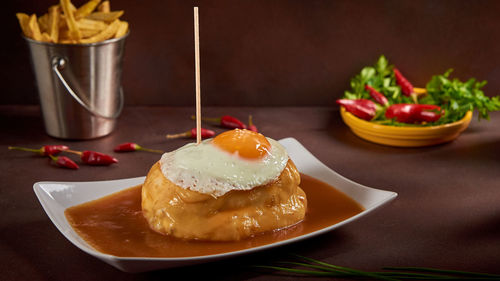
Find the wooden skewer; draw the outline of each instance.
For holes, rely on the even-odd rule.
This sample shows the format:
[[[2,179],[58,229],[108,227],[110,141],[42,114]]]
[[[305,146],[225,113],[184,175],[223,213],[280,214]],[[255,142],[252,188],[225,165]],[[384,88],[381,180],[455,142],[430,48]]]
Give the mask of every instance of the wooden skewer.
[[[196,128],[197,144],[201,144],[201,98],[200,75],[200,65],[199,42],[199,24],[198,7],[194,7],[194,28],[195,50],[195,72],[196,94]]]

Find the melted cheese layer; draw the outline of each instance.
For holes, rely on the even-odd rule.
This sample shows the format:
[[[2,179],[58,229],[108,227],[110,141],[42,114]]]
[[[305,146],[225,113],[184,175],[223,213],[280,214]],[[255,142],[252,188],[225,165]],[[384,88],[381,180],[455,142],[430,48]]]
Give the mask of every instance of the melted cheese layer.
[[[277,179],[270,183],[247,190],[234,190],[219,197],[201,193],[180,187],[172,182],[163,175],[158,162],[153,166],[148,174],[142,189],[142,206],[143,214],[152,229],[160,233],[184,239],[192,239],[222,241],[239,240],[260,233],[286,227],[297,223],[304,219],[307,206],[307,198],[300,186],[300,176],[293,162],[289,160]]]

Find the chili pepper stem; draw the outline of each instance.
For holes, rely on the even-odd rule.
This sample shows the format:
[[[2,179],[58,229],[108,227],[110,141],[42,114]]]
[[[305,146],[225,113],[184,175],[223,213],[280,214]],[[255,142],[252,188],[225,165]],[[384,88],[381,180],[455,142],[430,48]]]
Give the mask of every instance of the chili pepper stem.
[[[387,109],[387,106],[383,106],[384,110],[377,110],[375,115],[372,119],[372,120],[376,120],[381,116],[384,114],[385,110],[386,107]]]
[[[81,156],[82,154],[82,152],[69,149],[64,151],[66,152],[79,155]]]
[[[216,117],[212,118],[208,117],[202,117],[201,120],[204,121],[215,123],[220,123],[221,119],[222,118]],[[191,115],[191,118],[192,120],[196,120],[196,116],[195,115]]]
[[[162,154],[165,152],[161,150],[157,150],[146,148],[140,147],[136,150],[139,150],[149,152]],[[168,136],[167,137],[168,139]]]
[[[189,137],[191,136],[190,131],[185,132],[176,134],[167,134],[166,137],[168,139],[173,139],[185,137]]]
[[[248,124],[247,129],[251,131],[258,132],[258,131],[257,127],[253,124],[253,119],[252,115],[249,115],[248,120]]]
[[[411,96],[412,99],[415,104],[418,104],[418,94],[414,93],[412,93]]]
[[[34,152],[39,153],[40,151],[40,149],[32,149],[28,148],[20,147],[9,146],[8,149],[11,150],[16,150],[30,152]]]

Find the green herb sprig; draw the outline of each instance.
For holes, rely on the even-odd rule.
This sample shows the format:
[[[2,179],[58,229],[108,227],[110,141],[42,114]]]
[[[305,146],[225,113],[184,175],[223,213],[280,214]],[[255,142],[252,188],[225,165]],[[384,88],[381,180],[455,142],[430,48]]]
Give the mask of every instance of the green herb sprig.
[[[359,270],[341,266],[334,265],[303,256],[295,255],[301,262],[280,262],[286,264],[302,267],[300,268],[295,268],[280,266],[259,265],[255,267],[276,270],[283,272],[298,275],[306,276],[329,277],[333,277],[345,279],[368,280],[386,280],[390,281],[413,280],[500,280],[500,275],[484,273],[440,269],[421,267],[386,267],[381,271],[372,272]]]
[[[363,68],[359,74],[350,80],[351,91],[344,91],[344,97],[348,99],[370,99],[370,93],[365,89],[365,85],[369,85],[371,86],[383,94],[388,98],[390,104],[405,103],[411,103],[414,101],[410,98],[402,95],[400,86],[396,82],[393,71],[395,65],[390,65],[384,54],[378,60],[374,66],[368,66]]]
[[[487,81],[478,81],[473,78],[463,82],[456,78],[451,79],[452,68],[443,74],[433,76],[426,86],[427,91],[427,95],[417,101],[422,104],[431,104],[438,105],[446,112],[437,122],[421,124],[414,124],[400,123],[385,117],[384,111],[379,112],[372,121],[379,124],[397,126],[430,126],[444,124],[454,122],[463,118],[467,112],[477,110],[479,119],[489,119],[489,112],[500,110],[500,100],[498,96],[494,97],[487,97],[481,89],[486,85]],[[365,89],[365,85],[369,85],[386,96],[390,105],[404,103],[414,103],[414,99],[402,95],[400,86],[396,82],[393,71],[394,66],[390,64],[383,54],[373,66],[364,67],[361,72],[351,79],[350,83],[351,89],[344,92],[344,98],[351,99],[370,99],[370,93]]]
[[[476,81],[476,79],[472,78],[465,82],[462,82],[456,78],[450,79],[449,77],[454,69],[450,69],[443,74],[433,76],[426,86],[428,95],[421,100],[421,103],[436,104],[445,109],[445,113],[438,122],[441,124],[453,122],[463,118],[467,111],[478,110],[478,119],[485,119],[489,120],[489,112],[493,111],[500,110],[500,101],[498,96],[492,97],[485,96],[481,89],[486,85],[487,81]]]

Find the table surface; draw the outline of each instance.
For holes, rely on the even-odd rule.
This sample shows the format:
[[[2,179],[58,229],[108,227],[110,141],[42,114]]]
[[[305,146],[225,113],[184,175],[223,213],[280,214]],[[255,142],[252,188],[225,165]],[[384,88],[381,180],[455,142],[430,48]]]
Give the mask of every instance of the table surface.
[[[250,113],[262,133],[275,139],[294,137],[299,141],[327,166],[344,176],[363,185],[397,192],[399,196],[393,201],[367,216],[321,236],[290,245],[245,256],[207,264],[136,274],[124,273],[79,250],[63,237],[45,214],[33,191],[33,183],[40,181],[85,181],[118,179],[145,175],[152,164],[160,158],[158,154],[140,152],[121,154],[112,153],[112,147],[123,142],[135,142],[147,147],[169,151],[182,145],[189,140],[165,140],[164,134],[184,131],[194,125],[189,117],[193,112],[193,108],[157,107],[127,107],[120,118],[115,132],[106,137],[89,141],[65,141],[52,138],[45,134],[40,109],[36,106],[0,106],[0,149],[1,163],[0,203],[2,214],[0,218],[0,270],[3,280],[83,280],[105,279],[110,280],[162,280],[174,276],[192,279],[202,276],[226,280],[295,280],[299,278],[254,269],[246,265],[269,264],[279,260],[290,260],[290,253],[295,253],[335,264],[366,270],[377,270],[385,266],[422,266],[496,273],[500,272],[500,112],[491,114],[491,121],[473,121],[468,129],[456,140],[447,144],[424,148],[395,148],[369,143],[353,135],[340,119],[338,109],[327,107],[259,107],[203,108],[203,114],[208,117],[229,114],[245,119]],[[20,152],[6,150],[9,145],[33,147],[56,143],[68,145],[77,150],[95,150],[115,155],[120,160],[119,164],[108,167],[81,166],[79,170],[66,170],[49,165],[47,159]],[[217,133],[224,130],[216,127]]]

